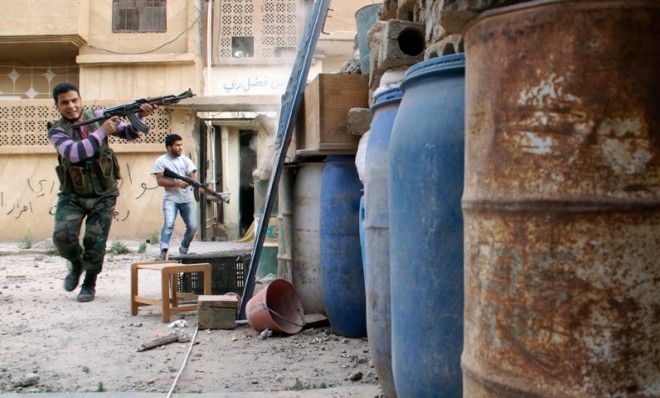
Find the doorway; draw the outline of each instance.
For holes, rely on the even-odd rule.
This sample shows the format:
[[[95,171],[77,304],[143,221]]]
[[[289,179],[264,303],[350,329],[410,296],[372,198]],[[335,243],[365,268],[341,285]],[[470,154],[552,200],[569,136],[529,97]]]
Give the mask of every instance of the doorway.
[[[239,130],[240,162],[240,176],[239,185],[240,189],[239,198],[240,203],[239,218],[239,222],[240,236],[244,236],[254,220],[254,185],[252,173],[254,172],[257,163],[256,142],[257,133],[253,130]]]

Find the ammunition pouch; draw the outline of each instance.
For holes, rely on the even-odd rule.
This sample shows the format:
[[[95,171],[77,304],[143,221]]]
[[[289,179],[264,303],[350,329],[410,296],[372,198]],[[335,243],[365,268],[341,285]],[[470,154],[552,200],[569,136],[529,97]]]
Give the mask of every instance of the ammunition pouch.
[[[112,150],[109,149],[102,151],[99,157],[96,161],[97,169],[97,174],[102,186],[106,189],[116,188],[117,184],[117,180],[121,178],[120,170],[118,161]]]
[[[98,158],[89,160],[81,164],[57,165],[56,172],[60,181],[60,190],[65,193],[71,193],[82,196],[88,196],[96,194],[101,194],[108,190],[113,189],[117,187],[117,180],[121,178],[118,161],[113,152],[109,150],[103,151]]]

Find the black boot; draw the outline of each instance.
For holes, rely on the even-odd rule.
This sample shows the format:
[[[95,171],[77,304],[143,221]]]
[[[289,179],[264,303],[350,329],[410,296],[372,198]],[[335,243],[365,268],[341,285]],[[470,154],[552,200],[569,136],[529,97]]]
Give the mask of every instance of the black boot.
[[[69,262],[69,271],[64,280],[64,289],[69,292],[74,290],[78,285],[79,281],[82,271],[82,265],[80,261],[74,262]]]
[[[77,297],[77,301],[82,302],[89,302],[94,300],[95,294],[95,286],[97,277],[97,273],[90,271],[86,271],[84,280],[79,293]]]

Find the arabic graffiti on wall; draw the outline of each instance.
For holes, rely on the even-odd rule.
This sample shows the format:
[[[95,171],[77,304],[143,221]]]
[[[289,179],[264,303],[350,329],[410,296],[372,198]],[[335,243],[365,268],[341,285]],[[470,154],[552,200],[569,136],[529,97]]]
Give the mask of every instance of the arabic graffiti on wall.
[[[40,209],[47,209],[48,216],[55,216],[56,205],[44,206],[41,202],[45,201],[52,203],[56,201],[56,197],[59,191],[59,183],[54,179],[33,179],[27,178],[23,190],[0,191],[0,216],[15,220],[30,216],[39,216]],[[144,197],[145,192],[157,189],[158,185],[150,186],[145,182],[139,182],[139,189],[133,189],[137,193],[134,199],[138,200]],[[113,219],[117,222],[124,222],[130,217],[130,210],[123,211],[115,211]],[[132,185],[132,178],[128,164],[126,164],[126,170],[128,170],[128,180],[123,179],[119,180],[118,188],[121,189],[124,184]],[[16,198],[17,193],[19,197]]]
[[[27,199],[22,200],[9,198],[9,193],[4,192],[0,192],[0,207],[5,216],[15,219],[18,219],[27,214],[33,214],[34,212],[33,202],[40,200],[41,198],[45,198],[47,193],[52,194],[55,189],[55,182],[45,179],[41,179],[34,181],[28,178],[26,184],[28,191]]]
[[[252,93],[257,92],[268,93],[281,92],[285,86],[286,82],[284,79],[253,75],[246,78],[238,79],[228,79],[223,82],[222,88],[226,94]]]

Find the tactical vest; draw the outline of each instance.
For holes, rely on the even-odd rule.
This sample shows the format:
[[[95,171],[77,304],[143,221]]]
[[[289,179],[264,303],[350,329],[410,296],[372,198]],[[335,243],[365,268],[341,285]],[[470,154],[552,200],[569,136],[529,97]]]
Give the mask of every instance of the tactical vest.
[[[105,137],[93,157],[85,159],[77,163],[72,163],[62,156],[58,155],[59,164],[56,168],[57,175],[60,182],[60,191],[64,193],[71,193],[83,196],[101,195],[117,188],[117,180],[121,178],[118,161],[108,143],[109,138]],[[76,141],[82,140],[79,129],[73,127],[62,118],[52,124],[52,128],[57,128],[64,131],[67,135]],[[100,127],[100,123],[96,122],[86,126],[89,132],[93,132]],[[86,109],[83,113],[88,119],[95,117],[93,111]]]

